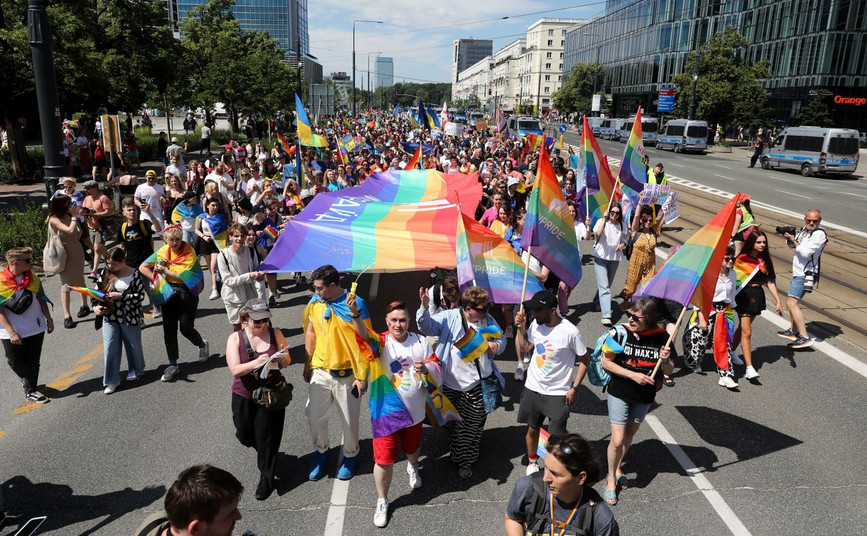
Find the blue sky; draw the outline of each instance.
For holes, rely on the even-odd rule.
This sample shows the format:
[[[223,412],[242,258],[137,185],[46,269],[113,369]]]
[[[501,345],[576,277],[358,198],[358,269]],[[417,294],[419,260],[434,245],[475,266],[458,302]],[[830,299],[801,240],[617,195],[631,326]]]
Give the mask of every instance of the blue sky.
[[[339,0],[308,0],[308,22],[312,55],[323,65],[323,74],[339,71],[352,72],[352,34],[353,20],[380,20],[384,24],[356,23],[356,75],[359,85],[363,76],[366,82],[368,54],[372,71],[377,51],[394,59],[395,82],[448,82],[451,74],[453,40],[462,38],[493,39],[494,51],[525,34],[528,26],[542,17],[565,18],[587,18],[600,13],[606,2],[589,0],[541,1],[530,2],[523,0],[439,0],[423,3],[407,0],[375,0],[367,2]]]

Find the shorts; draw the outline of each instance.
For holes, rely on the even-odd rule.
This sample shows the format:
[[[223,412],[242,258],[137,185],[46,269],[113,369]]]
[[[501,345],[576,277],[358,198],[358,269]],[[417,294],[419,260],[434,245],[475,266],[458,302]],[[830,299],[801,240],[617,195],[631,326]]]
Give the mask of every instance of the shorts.
[[[536,393],[525,386],[522,393],[517,418],[517,422],[526,424],[533,429],[540,429],[547,417],[550,422],[548,433],[556,435],[562,435],[567,433],[566,424],[570,414],[570,408],[565,401],[565,395],[547,395]]]
[[[650,404],[630,403],[611,395],[609,392],[607,399],[609,423],[619,425],[626,425],[628,421],[632,421],[641,424],[650,408]]]
[[[805,276],[795,276],[791,281],[788,291],[788,297],[800,300],[804,296],[805,292],[804,288],[805,280]]]
[[[758,315],[766,308],[766,300],[764,290],[762,286],[746,286],[736,295],[735,299],[736,303],[735,310],[739,316]]]
[[[88,234],[91,241],[94,246],[105,243],[101,230],[88,228]]]
[[[198,243],[198,249],[197,253],[200,255],[204,255],[215,254],[219,253],[219,248],[213,240],[209,241],[199,238]]]
[[[107,167],[106,159],[102,158],[103,159],[95,159],[92,167],[103,168]]]
[[[419,450],[423,423],[419,422],[417,424],[404,428],[384,437],[373,438],[374,462],[380,465],[392,465],[397,462],[398,454],[398,442],[405,454],[414,454]]]

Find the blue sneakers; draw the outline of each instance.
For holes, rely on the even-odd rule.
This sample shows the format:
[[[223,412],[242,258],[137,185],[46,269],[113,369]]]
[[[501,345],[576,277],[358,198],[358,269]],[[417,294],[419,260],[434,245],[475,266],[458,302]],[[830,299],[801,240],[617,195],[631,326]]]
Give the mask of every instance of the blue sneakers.
[[[313,458],[311,462],[308,477],[310,481],[317,481],[324,477],[326,473],[326,469],[325,467],[330,455],[330,451],[326,451],[322,453],[318,452],[314,452]]]
[[[337,474],[338,479],[343,480],[347,480],[351,479],[354,475],[356,470],[357,462],[357,455],[356,457],[348,458],[344,457],[340,466],[339,470]]]

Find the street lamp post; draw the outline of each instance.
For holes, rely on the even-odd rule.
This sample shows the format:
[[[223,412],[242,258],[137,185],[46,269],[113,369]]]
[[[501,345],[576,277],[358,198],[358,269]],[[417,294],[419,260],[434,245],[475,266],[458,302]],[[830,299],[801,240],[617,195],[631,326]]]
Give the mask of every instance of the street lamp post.
[[[356,80],[355,76],[356,70],[356,55],[355,46],[356,24],[360,22],[364,23],[383,24],[383,21],[365,20],[358,19],[353,21],[352,46],[352,82],[353,86],[352,97],[352,111],[354,116],[356,112]]]
[[[601,48],[596,40],[599,40],[599,35],[589,32],[583,32],[583,35],[595,37],[594,43],[596,44],[596,59],[594,69],[593,90],[593,94],[595,97],[597,90],[598,69],[599,65],[599,54]]]

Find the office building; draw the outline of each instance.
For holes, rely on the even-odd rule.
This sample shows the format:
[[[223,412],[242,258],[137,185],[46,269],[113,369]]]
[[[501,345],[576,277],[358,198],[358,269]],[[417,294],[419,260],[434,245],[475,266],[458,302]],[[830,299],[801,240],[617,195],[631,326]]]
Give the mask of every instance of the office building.
[[[673,75],[682,73],[687,58],[713,35],[731,26],[749,40],[749,46],[739,53],[743,59],[752,63],[768,59],[772,76],[761,82],[771,93],[771,115],[788,123],[808,101],[818,95],[827,99],[836,126],[867,130],[867,107],[853,104],[866,95],[867,77],[867,0],[717,0],[713,1],[651,0],[608,0],[605,11],[590,22],[567,33],[563,71],[564,78],[576,63],[591,63],[597,60],[606,67],[605,92],[613,94],[614,115],[621,116],[632,114],[640,104],[650,113],[655,113],[660,85],[671,83]]]
[[[473,39],[461,39],[453,41],[453,66],[452,83],[458,82],[458,73],[477,63],[487,56],[491,56],[493,49],[493,40]]]
[[[394,85],[394,70],[393,57],[377,56],[374,66],[374,70],[375,76],[373,90],[375,90],[381,87],[390,87]]]

